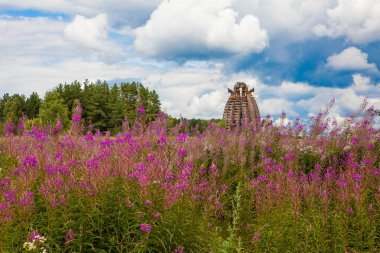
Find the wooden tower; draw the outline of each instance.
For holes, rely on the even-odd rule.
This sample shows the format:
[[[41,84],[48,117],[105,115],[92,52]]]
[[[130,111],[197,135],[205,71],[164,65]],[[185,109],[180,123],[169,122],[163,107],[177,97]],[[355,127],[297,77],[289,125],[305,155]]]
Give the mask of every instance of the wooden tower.
[[[258,107],[256,102],[252,94],[254,91],[254,89],[248,90],[248,86],[242,82],[237,82],[234,86],[234,90],[228,89],[230,96],[225,106],[223,118],[225,122],[228,129],[233,129],[242,125],[245,121],[252,124],[256,128],[258,128],[260,121],[260,116]]]

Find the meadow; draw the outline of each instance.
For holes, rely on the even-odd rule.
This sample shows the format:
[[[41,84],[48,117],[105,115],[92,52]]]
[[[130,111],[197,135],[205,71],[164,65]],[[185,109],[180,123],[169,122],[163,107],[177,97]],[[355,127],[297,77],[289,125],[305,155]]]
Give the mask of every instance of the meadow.
[[[247,124],[234,131],[228,131],[211,123],[204,132],[189,132],[185,121],[168,130],[168,116],[161,113],[155,122],[145,123],[144,110],[140,108],[138,117],[132,129],[125,123],[122,131],[114,136],[82,128],[80,109],[73,115],[70,132],[64,133],[60,124],[46,128],[26,129],[21,123],[16,131],[10,124],[0,142],[0,252],[244,252],[380,252],[380,130],[374,127],[375,111],[371,108],[363,108],[360,115],[352,115],[339,124],[329,119],[328,113],[321,113],[312,119],[311,125],[307,126],[299,120],[287,125],[273,126],[267,117],[259,130]]]

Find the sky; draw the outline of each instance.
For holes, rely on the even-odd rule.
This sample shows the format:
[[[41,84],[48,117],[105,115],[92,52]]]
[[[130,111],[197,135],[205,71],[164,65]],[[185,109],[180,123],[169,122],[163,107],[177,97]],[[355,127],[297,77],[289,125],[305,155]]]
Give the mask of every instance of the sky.
[[[0,0],[0,93],[19,93],[27,95],[36,90],[40,96],[60,83],[70,83],[75,80],[105,80],[112,84],[127,81],[137,81],[150,88],[156,90],[162,103],[162,109],[170,115],[191,118],[221,118],[228,95],[227,89],[240,80],[255,88],[254,95],[263,117],[269,113],[274,119],[285,112],[290,120],[299,117],[304,120],[318,113],[333,97],[336,103],[331,114],[338,120],[356,110],[365,99],[376,109],[380,109],[380,0],[180,0]]]

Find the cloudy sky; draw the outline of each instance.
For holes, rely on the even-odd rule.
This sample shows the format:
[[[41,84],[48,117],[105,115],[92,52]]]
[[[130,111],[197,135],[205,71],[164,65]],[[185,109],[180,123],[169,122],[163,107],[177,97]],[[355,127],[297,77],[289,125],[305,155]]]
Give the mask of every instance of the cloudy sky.
[[[201,0],[22,0],[0,0],[0,92],[29,94],[35,90],[41,95],[59,83],[97,79],[106,80],[112,84],[123,81],[139,81],[158,92],[162,103],[162,109],[175,116],[202,118],[220,118],[228,95],[227,88],[233,86],[236,81],[243,81],[255,88],[255,94],[262,116],[269,114],[275,117],[285,111],[289,118],[299,117],[306,118],[316,113],[333,98],[337,101],[333,114],[340,117],[353,111],[367,98],[370,103],[380,110],[380,0]]]

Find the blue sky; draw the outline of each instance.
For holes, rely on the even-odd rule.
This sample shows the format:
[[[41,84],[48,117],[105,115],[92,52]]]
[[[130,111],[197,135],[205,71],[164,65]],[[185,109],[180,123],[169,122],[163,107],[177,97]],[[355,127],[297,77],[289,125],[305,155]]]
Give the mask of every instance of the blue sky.
[[[152,0],[148,1],[128,0],[93,1],[79,0],[0,0],[0,73],[0,88],[1,92],[30,94],[34,90],[41,95],[59,83],[99,79],[114,82],[137,80],[157,91],[161,99],[163,109],[171,115],[200,118],[220,118],[228,95],[227,89],[240,80],[255,88],[255,94],[262,116],[270,114],[276,119],[284,110],[292,120],[296,117],[307,118],[316,113],[334,97],[337,103],[332,113],[337,119],[355,110],[365,100],[380,110],[380,2],[376,0],[265,0],[225,0],[213,1],[191,0]]]

